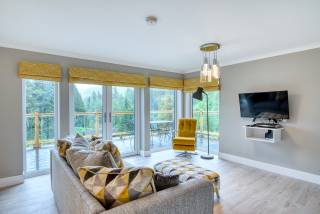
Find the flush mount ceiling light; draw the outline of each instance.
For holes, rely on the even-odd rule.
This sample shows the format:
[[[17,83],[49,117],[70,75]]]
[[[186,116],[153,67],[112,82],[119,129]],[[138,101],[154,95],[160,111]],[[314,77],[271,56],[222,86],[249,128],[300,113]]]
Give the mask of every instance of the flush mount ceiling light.
[[[203,63],[201,67],[200,76],[200,82],[203,83],[207,82],[211,82],[215,79],[219,79],[220,78],[220,74],[218,61],[217,56],[217,52],[220,48],[220,44],[216,43],[207,43],[200,46],[200,49],[203,53]]]
[[[157,17],[153,16],[147,16],[149,17],[145,17],[147,18],[145,19],[148,25],[155,25],[157,22]]]

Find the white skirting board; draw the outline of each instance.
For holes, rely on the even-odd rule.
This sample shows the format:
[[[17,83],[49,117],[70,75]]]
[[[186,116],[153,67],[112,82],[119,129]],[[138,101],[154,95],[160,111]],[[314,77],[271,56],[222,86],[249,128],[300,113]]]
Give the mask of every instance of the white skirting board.
[[[0,189],[3,188],[15,185],[20,184],[24,182],[24,178],[23,175],[19,175],[17,176],[8,177],[4,178],[0,178]]]
[[[268,171],[293,178],[303,180],[308,182],[315,183],[320,185],[320,175],[318,175],[306,172],[288,168],[283,167],[267,163],[245,158],[238,156],[233,155],[219,152],[219,158],[230,161],[257,168],[263,170]]]

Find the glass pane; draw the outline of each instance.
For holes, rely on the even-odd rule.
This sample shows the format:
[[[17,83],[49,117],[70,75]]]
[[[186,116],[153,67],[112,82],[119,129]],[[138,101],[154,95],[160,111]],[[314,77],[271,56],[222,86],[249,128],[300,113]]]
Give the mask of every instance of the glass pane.
[[[102,92],[103,86],[84,84],[74,84],[73,90],[74,110],[74,122],[73,120],[74,128],[74,134],[78,133],[84,136],[89,137],[93,135],[102,136]]]
[[[25,113],[25,127],[26,134],[25,132],[26,152],[26,171],[29,172],[40,170],[49,169],[50,165],[50,158],[49,151],[53,148],[56,135],[55,124],[55,85],[56,83],[48,81],[32,80],[25,80]]]
[[[154,89],[150,89],[150,144],[151,150],[155,150],[163,148],[172,148],[172,139],[174,135],[175,127],[175,98],[176,100],[175,94],[176,94],[174,90]]]
[[[214,91],[212,92],[208,92],[208,98],[209,130],[209,137],[210,153],[218,154],[219,148],[218,140],[219,138],[219,91]],[[197,149],[201,151],[207,151],[207,139],[208,141],[207,132],[207,123],[206,100],[206,96],[204,96],[202,101],[197,100],[193,98],[193,117],[197,119]]]
[[[115,85],[112,89],[112,138],[113,142],[117,145],[119,149],[122,154],[127,153],[133,153],[135,150],[135,105],[134,92],[134,88],[130,87],[115,87]]]

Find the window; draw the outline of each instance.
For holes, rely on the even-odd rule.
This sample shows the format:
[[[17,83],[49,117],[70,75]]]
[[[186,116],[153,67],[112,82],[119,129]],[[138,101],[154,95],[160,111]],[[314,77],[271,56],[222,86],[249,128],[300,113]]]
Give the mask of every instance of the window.
[[[174,90],[154,89],[150,89],[150,146],[151,150],[156,150],[166,148],[172,148],[172,139],[174,135],[175,131],[176,111],[176,91]]]
[[[211,153],[218,154],[219,148],[218,140],[219,136],[219,91],[208,92],[208,101],[209,107],[208,105],[209,121],[209,130],[210,150]],[[192,107],[193,111],[193,118],[197,118],[197,149],[201,151],[207,151],[207,125],[206,102],[206,96],[204,96],[202,101],[197,100],[193,98],[193,103]]]
[[[135,150],[135,99],[134,88],[130,87],[119,87],[113,86],[112,89],[112,138],[113,142],[117,145],[122,153],[133,153]]]
[[[73,91],[73,134],[79,133],[80,134],[87,137],[91,137],[91,135],[102,136],[102,126],[103,100],[102,102],[103,87],[98,85],[78,84],[74,84]]]
[[[54,147],[54,143],[57,137],[57,99],[58,83],[49,81],[33,80],[23,80],[24,90],[24,137],[26,153],[25,169],[26,173],[30,173],[39,171],[48,170],[50,166],[50,150]]]

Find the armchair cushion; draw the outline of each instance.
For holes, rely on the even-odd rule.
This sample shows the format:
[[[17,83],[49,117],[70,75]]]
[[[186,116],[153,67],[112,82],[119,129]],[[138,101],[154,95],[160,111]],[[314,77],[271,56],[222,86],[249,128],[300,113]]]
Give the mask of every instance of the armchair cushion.
[[[195,138],[191,137],[175,137],[173,140],[173,144],[178,145],[195,145]]]
[[[183,137],[195,137],[195,133],[196,129],[197,120],[193,119],[188,119],[184,118],[179,120],[178,132],[178,136]]]
[[[195,151],[195,145],[185,145],[173,144],[173,149],[175,150],[190,151]]]

